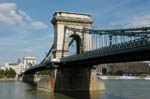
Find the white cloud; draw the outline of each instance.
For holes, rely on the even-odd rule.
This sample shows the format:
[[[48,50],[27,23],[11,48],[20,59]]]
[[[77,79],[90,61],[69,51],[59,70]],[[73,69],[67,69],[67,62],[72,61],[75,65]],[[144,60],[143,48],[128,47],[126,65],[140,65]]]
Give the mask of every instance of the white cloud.
[[[150,15],[145,15],[143,16],[135,17],[131,23],[129,23],[129,27],[143,27],[150,26]]]
[[[11,9],[16,9],[16,4],[14,3],[1,3],[0,6],[0,11],[5,11],[3,12],[8,11]]]
[[[40,21],[35,21],[37,22],[33,22],[30,24],[33,29],[37,29],[38,30],[47,28],[47,25],[44,23]]]
[[[2,3],[4,4],[0,4],[0,23],[2,24],[6,23],[4,24],[13,24],[22,23],[22,17],[16,13],[16,4],[12,3]]]
[[[37,30],[42,29],[46,29],[47,27],[48,26],[44,23],[40,21],[35,21],[24,11],[17,9],[17,7],[15,3],[1,3],[0,6],[0,24],[2,25],[6,24],[4,25],[13,25],[25,27],[32,29],[39,29]]]
[[[32,50],[30,49],[24,49],[25,52],[32,52]]]
[[[31,22],[33,21],[31,17],[25,12],[21,10],[19,10],[19,12],[20,16],[24,17],[25,22],[26,21]]]
[[[23,10],[19,9],[15,3],[0,3],[0,42],[0,53],[3,58],[4,59],[0,61],[3,65],[6,60],[11,60],[15,59],[16,55],[18,57],[28,55],[36,55],[42,57],[39,55],[43,55],[44,52],[48,50],[50,45],[44,43],[50,40],[45,35],[49,34],[50,33],[42,33],[43,37],[41,36],[39,37],[38,35],[43,31],[36,31],[38,32],[37,35],[34,35],[32,30],[46,29],[47,27],[47,25],[41,21],[37,21],[33,19],[30,15]],[[37,44],[37,39],[39,39],[38,43]],[[39,51],[43,51],[43,53],[41,52],[40,54]],[[33,37],[34,36],[34,39],[32,39]],[[51,43],[52,42],[47,42],[49,43]],[[48,29],[45,31],[46,32]],[[11,54],[11,58],[10,56]]]

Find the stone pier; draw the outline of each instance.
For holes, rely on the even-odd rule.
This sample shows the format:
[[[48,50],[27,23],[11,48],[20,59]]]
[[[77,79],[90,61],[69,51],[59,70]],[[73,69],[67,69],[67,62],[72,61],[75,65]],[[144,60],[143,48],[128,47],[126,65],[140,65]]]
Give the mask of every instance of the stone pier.
[[[35,78],[35,74],[24,74],[22,77],[22,81],[27,83],[34,84],[35,83],[34,78]]]
[[[52,92],[71,91],[89,91],[104,90],[105,88],[103,81],[99,79],[97,79],[96,70],[95,68],[91,67],[86,68],[82,67],[75,67],[77,68],[73,67],[75,68],[59,68],[51,70],[50,71],[50,76],[45,78],[41,79],[42,80],[38,82],[38,87],[39,91],[41,89]]]

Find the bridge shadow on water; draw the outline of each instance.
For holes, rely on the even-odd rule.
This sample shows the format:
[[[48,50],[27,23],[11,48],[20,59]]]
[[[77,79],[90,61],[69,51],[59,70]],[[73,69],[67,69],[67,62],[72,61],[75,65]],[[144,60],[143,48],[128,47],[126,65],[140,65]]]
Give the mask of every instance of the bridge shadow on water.
[[[104,94],[104,91],[93,91],[89,92],[87,91],[81,91],[71,92],[65,91],[67,92],[63,92],[59,93],[59,94],[64,96],[68,98],[63,98],[66,99],[102,99]],[[56,98],[53,99],[58,99],[56,95]],[[61,99],[63,99],[62,97]]]
[[[31,87],[30,85],[31,89],[30,88],[27,90],[26,91],[30,97],[32,96],[32,98],[29,98],[26,99],[30,99],[34,98],[32,99],[105,99],[105,91],[89,91],[91,92],[87,91],[71,91],[57,92],[51,92],[37,91],[36,89],[32,89],[35,87]],[[115,99],[114,97],[113,99]]]
[[[48,93],[44,92],[40,92],[36,91],[38,92],[32,92],[32,93],[36,98],[37,99],[103,99],[104,95],[104,92],[102,91],[96,91],[90,92],[90,93],[85,91],[71,92],[66,91],[66,92],[53,93],[49,92],[51,93],[47,92]]]

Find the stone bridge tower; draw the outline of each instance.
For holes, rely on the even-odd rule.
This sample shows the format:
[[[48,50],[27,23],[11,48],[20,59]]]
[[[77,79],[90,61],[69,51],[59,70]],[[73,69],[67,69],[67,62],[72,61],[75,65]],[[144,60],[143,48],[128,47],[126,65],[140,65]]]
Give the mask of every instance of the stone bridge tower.
[[[69,27],[81,29],[86,28],[91,28],[92,23],[93,21],[90,15],[86,14],[75,13],[69,12],[56,12],[53,17],[52,21],[51,21],[54,26],[54,52],[53,50],[54,59],[58,60],[59,61],[52,65],[58,65],[54,68],[50,69],[50,73],[49,77],[46,82],[46,84],[44,79],[39,82],[38,84],[38,88],[41,89],[45,88],[46,89],[53,92],[56,91],[86,91],[99,90],[103,90],[105,89],[104,85],[102,81],[97,79],[96,70],[95,66],[88,65],[90,64],[85,64],[85,66],[60,66],[62,65],[61,63],[59,64],[60,59],[63,57],[67,56],[69,52],[69,46],[68,48],[69,42],[69,40],[67,40],[71,37],[76,37],[79,39],[74,38],[77,44],[76,46],[83,44],[82,49],[79,46],[78,49],[76,49],[78,53],[76,54],[80,54],[81,50],[83,51],[87,51],[91,49],[91,36],[92,38],[91,34],[87,33],[84,34],[84,39],[82,39],[83,37],[81,32],[79,31],[75,33],[69,33],[73,31],[70,30],[70,31],[66,29],[66,26]],[[48,84],[47,82],[48,80]]]
[[[55,49],[54,52],[54,58],[59,59],[64,56],[67,56],[69,52],[68,43],[69,43],[68,39],[71,37],[77,37],[75,36],[79,37],[80,41],[81,42],[77,42],[80,44],[76,44],[80,47],[78,50],[78,54],[79,53],[81,52],[81,44],[83,44],[82,47],[82,51],[87,51],[91,49],[91,35],[87,33],[86,32],[83,36],[81,32],[75,33],[75,35],[72,34],[74,33],[70,33],[70,31],[65,29],[65,27],[69,27],[81,29],[86,28],[91,28],[91,26],[93,22],[93,21],[90,15],[86,14],[77,13],[69,12],[56,12],[53,16],[52,21],[51,21],[54,26],[54,46],[55,44],[54,49]]]
[[[24,70],[36,65],[36,62],[37,58],[32,56],[25,56],[27,57],[23,57],[23,60]]]

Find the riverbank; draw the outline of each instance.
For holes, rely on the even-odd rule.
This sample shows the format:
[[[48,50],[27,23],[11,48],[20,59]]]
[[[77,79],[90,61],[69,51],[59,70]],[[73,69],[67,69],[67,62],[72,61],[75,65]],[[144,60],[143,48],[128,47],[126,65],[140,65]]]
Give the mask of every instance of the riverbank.
[[[0,78],[0,81],[18,81],[18,79],[14,78]]]
[[[117,79],[115,80],[119,79],[123,79],[130,80],[131,79],[132,80],[136,79],[134,80],[150,80],[150,77],[149,76],[145,77],[139,76],[98,76],[98,78],[103,79],[115,79],[113,80]]]

